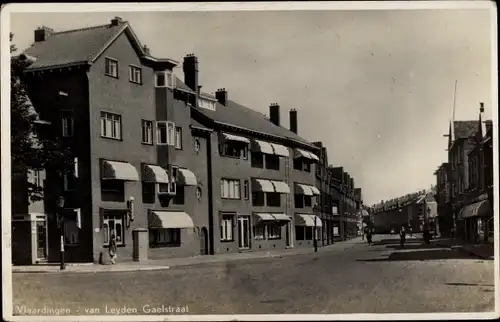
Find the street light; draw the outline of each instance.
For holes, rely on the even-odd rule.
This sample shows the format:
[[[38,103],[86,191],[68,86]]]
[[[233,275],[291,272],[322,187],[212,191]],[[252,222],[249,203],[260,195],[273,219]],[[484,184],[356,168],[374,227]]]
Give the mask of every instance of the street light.
[[[317,252],[318,247],[317,242],[317,216],[318,208],[317,210],[317,205],[316,203],[313,207],[314,223],[313,243],[314,247],[314,251]]]
[[[65,265],[64,252],[65,254],[64,243],[65,230],[64,219],[64,214],[62,210],[64,206],[65,200],[63,196],[60,196],[58,200],[57,199],[57,204],[56,215],[59,220],[60,240],[60,270],[65,270],[66,266]]]

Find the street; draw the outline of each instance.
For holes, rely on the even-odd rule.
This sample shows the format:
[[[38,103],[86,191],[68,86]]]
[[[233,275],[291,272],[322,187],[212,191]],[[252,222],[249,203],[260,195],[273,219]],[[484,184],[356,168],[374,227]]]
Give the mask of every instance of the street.
[[[166,270],[112,273],[13,274],[13,292],[14,314],[18,314],[22,308],[62,308],[70,310],[72,315],[96,314],[114,314],[125,307],[131,314],[153,313],[155,307],[177,308],[179,313],[200,314],[300,314],[382,313],[482,312],[494,311],[494,262],[471,257],[457,250],[422,244],[421,240],[409,239],[404,249],[400,249],[398,236],[374,236],[374,244],[359,243],[345,251],[337,251],[264,259],[192,266],[188,268],[173,268]],[[158,313],[165,315],[176,313],[174,308],[169,312],[164,310]]]

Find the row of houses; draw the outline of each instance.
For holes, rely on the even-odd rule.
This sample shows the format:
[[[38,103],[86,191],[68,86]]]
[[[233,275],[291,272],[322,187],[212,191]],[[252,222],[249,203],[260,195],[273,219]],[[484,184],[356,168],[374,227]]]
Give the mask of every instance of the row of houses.
[[[128,22],[116,17],[108,24],[81,29],[58,32],[44,26],[34,31],[34,44],[16,58],[26,63],[23,81],[43,127],[37,134],[57,138],[70,153],[75,167],[61,176],[49,171],[30,171],[24,174],[13,174],[12,195],[13,228],[12,235],[13,262],[17,264],[59,260],[62,241],[67,262],[98,262],[107,251],[111,235],[115,234],[121,260],[135,260],[204,255],[294,247],[313,247],[313,238],[322,246],[356,235],[362,203],[362,190],[354,186],[354,180],[344,168],[328,164],[327,151],[321,142],[310,142],[299,135],[297,110],[289,110],[290,127],[281,125],[281,107],[276,103],[269,105],[269,117],[230,99],[228,91],[222,88],[211,94],[203,90],[199,82],[200,64],[195,54],[185,55],[182,64],[172,59],[154,57],[147,46],[141,44]],[[43,188],[42,201],[27,202],[26,181]],[[182,66],[183,80],[173,69]]]
[[[373,213],[375,233],[383,233],[399,232],[402,226],[411,231],[417,233],[421,233],[427,224],[431,231],[439,231],[439,224],[437,220],[437,204],[434,198],[436,187],[434,186],[429,189],[418,191],[384,201],[384,200],[372,206],[370,210]]]
[[[493,192],[493,124],[491,120],[483,120],[484,104],[480,103],[479,115],[477,120],[465,120],[451,122],[447,135],[448,139],[448,160],[440,165],[435,173],[437,186],[436,200],[438,205],[439,220],[442,233],[446,235],[452,235],[469,242],[493,242],[494,223],[493,218],[494,213]]]

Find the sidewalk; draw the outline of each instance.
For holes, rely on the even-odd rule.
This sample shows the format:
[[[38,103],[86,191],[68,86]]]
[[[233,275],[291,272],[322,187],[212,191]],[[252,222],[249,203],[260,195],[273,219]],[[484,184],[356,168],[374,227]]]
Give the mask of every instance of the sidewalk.
[[[137,262],[131,261],[118,263],[114,265],[103,265],[88,263],[76,264],[68,263],[65,271],[60,271],[58,263],[43,265],[12,266],[12,273],[63,273],[67,272],[74,273],[88,273],[113,272],[163,270],[178,267],[189,267],[203,264],[207,264],[229,262],[244,260],[271,258],[279,258],[287,256],[309,254],[314,254],[314,250],[311,246],[306,248],[292,248],[281,250],[276,250],[234,253],[188,257],[184,258],[173,258],[157,260],[149,260],[141,262]],[[344,251],[348,249],[364,242],[359,236],[350,240],[335,243],[331,245],[318,247],[318,253],[334,251]]]
[[[494,259],[494,244],[483,244],[485,243],[477,244],[471,244],[460,240],[449,238],[442,238],[436,239],[430,242],[440,246],[454,248],[458,248],[463,251],[469,254],[483,259],[492,260]]]

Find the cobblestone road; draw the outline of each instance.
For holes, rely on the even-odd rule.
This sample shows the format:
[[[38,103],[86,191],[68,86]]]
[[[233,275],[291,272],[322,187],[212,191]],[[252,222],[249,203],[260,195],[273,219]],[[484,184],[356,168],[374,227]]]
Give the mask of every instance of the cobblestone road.
[[[401,313],[494,311],[494,262],[471,257],[457,250],[422,244],[416,240],[409,240],[405,249],[399,249],[398,240],[385,236],[376,236],[374,245],[361,244],[346,250],[259,260],[175,268],[167,270],[112,273],[13,274],[14,314],[32,308],[68,308],[74,315],[93,314],[112,314],[111,309],[127,308],[129,312],[138,314],[153,313],[150,308],[163,307],[163,315],[187,308],[190,314],[223,314],[338,313]]]

